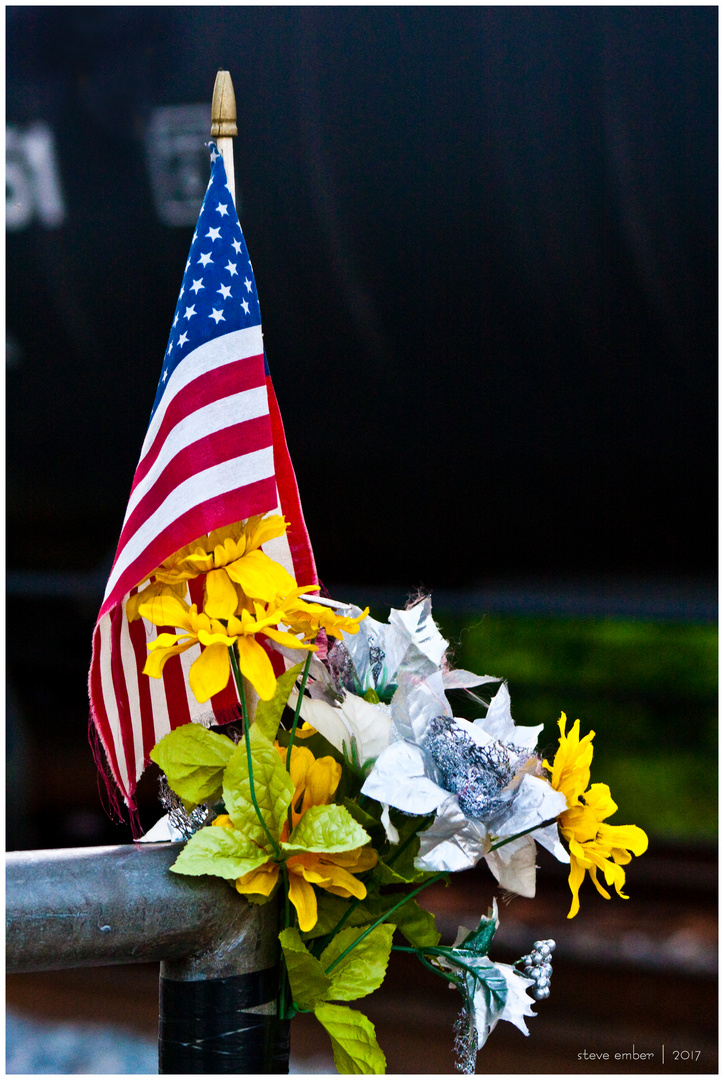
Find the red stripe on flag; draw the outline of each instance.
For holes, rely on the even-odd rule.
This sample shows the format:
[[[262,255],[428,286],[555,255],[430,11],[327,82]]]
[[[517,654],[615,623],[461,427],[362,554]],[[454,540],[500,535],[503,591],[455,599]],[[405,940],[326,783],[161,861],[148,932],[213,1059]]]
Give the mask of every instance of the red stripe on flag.
[[[183,448],[166,466],[150,488],[137,504],[123,527],[118,547],[119,554],[138,529],[179,485],[198,473],[240,455],[255,452],[273,444],[268,415],[231,426],[204,436],[197,441]]]
[[[118,711],[124,755],[129,781],[130,795],[135,788],[136,776],[136,760],[133,739],[133,719],[130,708],[124,670],[121,637],[125,614],[122,603],[110,611],[111,629],[111,674]]]
[[[99,735],[104,750],[106,754],[110,771],[126,799],[129,795],[120,781],[120,775],[117,756],[102,690],[101,665],[100,655],[101,647],[101,636],[100,625],[97,624],[93,635],[92,656],[89,677],[89,689],[91,705],[91,715]]]
[[[282,420],[271,378],[267,376],[267,388],[274,445],[274,462],[281,509],[290,526],[287,534],[296,578],[298,585],[319,584],[310,541],[303,515],[298,488],[288,449]]]
[[[134,487],[146,474],[157,458],[171,431],[188,416],[203,407],[230,396],[265,385],[263,355],[245,358],[223,366],[210,373],[205,373],[192,380],[170,402],[150,447],[139,463],[134,478]]]
[[[166,663],[163,670],[163,680],[167,703],[171,730],[190,722],[191,718],[187,694],[185,673],[178,655],[173,655]]]

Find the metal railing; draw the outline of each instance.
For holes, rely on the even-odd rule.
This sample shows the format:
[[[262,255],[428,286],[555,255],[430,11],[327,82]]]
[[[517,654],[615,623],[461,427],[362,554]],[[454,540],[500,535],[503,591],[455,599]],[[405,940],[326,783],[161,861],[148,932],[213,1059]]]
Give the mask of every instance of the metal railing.
[[[6,970],[10,973],[160,961],[159,1073],[288,1073],[289,1027],[276,1016],[279,972],[276,904],[252,905],[220,879],[204,877],[197,880],[168,872],[182,843],[166,843],[8,853],[6,857]]]

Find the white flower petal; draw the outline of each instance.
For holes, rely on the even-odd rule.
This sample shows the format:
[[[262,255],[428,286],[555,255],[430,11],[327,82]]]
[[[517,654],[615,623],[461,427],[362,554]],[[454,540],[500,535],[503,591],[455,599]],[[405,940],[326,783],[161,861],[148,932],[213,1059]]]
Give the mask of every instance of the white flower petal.
[[[388,840],[391,844],[397,844],[400,838],[398,831],[392,822],[390,816],[390,811],[389,804],[384,803],[382,812],[381,821],[384,827],[386,836]]]
[[[524,1019],[525,1016],[537,1016],[531,1006],[535,1001],[527,996],[528,987],[534,985],[534,980],[521,975],[511,965],[496,963],[495,966],[504,977],[508,987],[508,992],[505,1005],[499,1017],[500,1020],[505,1020],[513,1024],[525,1035],[530,1035]]]
[[[362,794],[393,806],[413,815],[429,814],[436,810],[450,794],[436,782],[437,770],[429,757],[417,746],[404,740],[393,743],[382,752],[361,789]]]
[[[512,719],[510,696],[506,683],[504,681],[491,701],[486,716],[475,721],[476,725],[495,739],[505,744],[510,744],[526,749],[534,749],[543,725],[539,725],[535,727],[521,727],[516,725]]]
[[[465,817],[459,806],[457,797],[448,795],[446,801],[439,806],[436,818],[429,828],[420,834],[420,849],[414,865],[424,870],[454,872],[475,866],[489,846],[487,831],[482,822]]]
[[[554,823],[542,829],[537,830],[531,834],[537,843],[549,851],[562,863],[570,863],[570,857],[568,853],[561,843],[559,838],[558,825]]]
[[[501,837],[511,836],[524,831],[531,830],[537,825],[556,817],[567,808],[566,796],[556,790],[545,780],[527,773],[521,779],[514,798],[504,814],[488,823],[491,834]]]
[[[439,680],[439,693],[437,693],[434,679],[422,680],[404,671],[398,677],[398,687],[392,699],[391,710],[396,735],[413,743],[420,743],[423,739],[430,721],[437,716],[445,715],[452,716],[452,711],[444,695],[441,676]]]
[[[501,887],[515,894],[529,898],[535,896],[536,882],[536,849],[535,842],[529,835],[512,841],[493,851],[488,852],[485,856],[486,863]]]
[[[382,704],[373,704],[345,691],[341,706],[333,706],[322,700],[304,698],[300,710],[300,716],[315,728],[336,748],[350,757],[350,743],[354,741],[360,765],[369,760],[377,758],[389,743],[391,716],[389,707]],[[296,704],[296,691],[289,700],[293,708]]]
[[[443,681],[446,689],[463,688],[470,688],[482,685],[489,682],[501,682],[500,677],[488,676],[480,676],[462,669],[451,669],[443,671]]]

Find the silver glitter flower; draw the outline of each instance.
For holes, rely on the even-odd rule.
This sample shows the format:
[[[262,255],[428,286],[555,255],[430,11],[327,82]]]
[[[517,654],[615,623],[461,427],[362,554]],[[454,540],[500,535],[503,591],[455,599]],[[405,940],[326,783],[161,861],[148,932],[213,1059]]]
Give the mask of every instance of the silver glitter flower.
[[[518,727],[511,717],[509,692],[503,682],[484,717],[474,723],[453,717],[445,696],[435,693],[430,684],[402,671],[392,706],[393,720],[390,745],[381,753],[362,788],[362,793],[410,814],[436,814],[433,824],[420,835],[420,849],[416,864],[421,870],[456,871],[474,866],[483,856],[503,888],[531,897],[535,890],[535,839],[565,862],[569,857],[558,840],[556,824],[541,827],[566,809],[566,797],[555,791],[544,777],[535,746],[541,727]]]

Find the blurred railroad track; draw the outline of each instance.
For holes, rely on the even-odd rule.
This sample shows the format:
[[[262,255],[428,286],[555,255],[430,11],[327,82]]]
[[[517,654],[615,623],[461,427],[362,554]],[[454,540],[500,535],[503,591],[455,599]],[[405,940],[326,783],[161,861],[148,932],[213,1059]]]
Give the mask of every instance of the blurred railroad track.
[[[603,900],[587,880],[581,891],[581,911],[573,921],[566,918],[570,901],[566,869],[541,852],[536,899],[498,900],[501,924],[491,950],[494,959],[510,963],[526,952],[537,937],[556,939],[551,998],[537,1004],[528,1039],[508,1023],[499,1023],[477,1061],[480,1073],[626,1073],[692,1074],[717,1072],[717,854],[714,846],[682,846],[658,843],[626,869],[629,900]],[[453,1026],[459,1010],[459,996],[407,954],[394,954],[383,988],[358,1004],[376,1025],[379,1041],[387,1055],[388,1073],[454,1073]],[[8,976],[7,1003],[9,1009],[35,1017],[123,1024],[147,1035],[156,1031],[158,1000],[156,965]],[[452,940],[459,924],[473,927],[496,895],[488,870],[478,868],[456,877],[451,888],[434,887],[422,896],[424,906],[435,911],[444,942]],[[334,1072],[328,1040],[312,1017],[300,1015],[293,1024],[292,1053],[296,1070],[317,1073]]]

